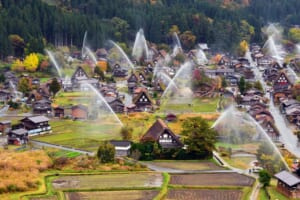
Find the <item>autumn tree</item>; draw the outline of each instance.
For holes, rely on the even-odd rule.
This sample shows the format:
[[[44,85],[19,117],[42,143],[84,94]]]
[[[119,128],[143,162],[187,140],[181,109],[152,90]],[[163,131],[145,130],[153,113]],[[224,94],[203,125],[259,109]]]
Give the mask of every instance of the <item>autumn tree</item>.
[[[290,28],[288,32],[288,36],[291,41],[292,39],[292,42],[296,43],[300,42],[300,28]]]
[[[40,62],[39,69],[41,71],[46,71],[48,68],[49,70],[50,64],[47,60],[43,60]]]
[[[246,40],[242,40],[244,41],[241,41],[238,48],[238,52],[239,56],[244,56],[249,49],[249,46],[247,41]]]
[[[97,156],[98,158],[101,163],[107,163],[112,162],[114,161],[115,153],[115,149],[113,145],[111,143],[107,142],[102,142],[104,143],[101,143],[99,147],[97,152]]]
[[[99,60],[101,61],[98,61],[96,66],[97,66],[104,72],[106,72],[108,67],[108,63],[109,62],[105,61]]]
[[[14,54],[16,57],[20,57],[24,55],[24,53],[25,43],[23,38],[16,34],[11,34],[13,35],[9,35],[9,40],[14,50]]]
[[[132,127],[124,126],[123,126],[120,131],[120,135],[121,134],[123,140],[130,140],[132,139],[132,135],[133,129]]]
[[[55,97],[56,93],[61,89],[61,85],[60,84],[56,78],[53,78],[51,83],[49,87],[50,92],[52,93],[53,97]]]
[[[263,91],[263,87],[260,81],[256,81],[253,85],[253,87],[261,91]]]
[[[212,156],[212,152],[215,148],[216,138],[217,132],[213,129],[212,129],[206,120],[200,117],[195,117],[193,118],[189,118],[184,121],[182,127],[182,134],[184,137],[184,142],[187,146],[187,152],[191,155],[196,158],[208,158]]]
[[[104,80],[105,78],[104,72],[103,72],[99,66],[97,66],[94,68],[94,72],[99,78],[99,80]]]
[[[18,85],[18,91],[22,92],[23,94],[27,95],[31,89],[30,90],[30,85],[29,80],[25,77],[24,77],[20,79]]]
[[[250,42],[251,39],[253,35],[254,37],[255,31],[254,27],[249,24],[246,20],[241,20],[240,25],[240,34],[242,39],[248,42]]]
[[[24,67],[25,69],[23,62],[21,60],[17,59],[12,63],[11,68],[11,70],[14,71],[19,72],[24,71]]]
[[[37,54],[33,53],[32,53],[27,56],[26,57],[24,61],[24,65],[26,70],[30,72],[35,72],[38,67],[39,63],[39,60]]]
[[[184,48],[189,49],[190,49],[195,45],[196,37],[192,32],[193,31],[186,31],[184,32],[180,35],[180,37],[181,41]]]

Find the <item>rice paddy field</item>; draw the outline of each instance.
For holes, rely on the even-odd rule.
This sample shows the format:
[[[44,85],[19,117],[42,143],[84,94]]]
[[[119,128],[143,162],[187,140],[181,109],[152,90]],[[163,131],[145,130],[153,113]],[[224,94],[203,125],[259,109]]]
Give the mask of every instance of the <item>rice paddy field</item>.
[[[62,176],[57,178],[52,181],[52,185],[55,190],[70,189],[100,189],[123,188],[130,188],[153,187],[160,187],[162,183],[162,175],[159,173],[137,173],[123,174],[108,174],[92,175],[66,176]]]

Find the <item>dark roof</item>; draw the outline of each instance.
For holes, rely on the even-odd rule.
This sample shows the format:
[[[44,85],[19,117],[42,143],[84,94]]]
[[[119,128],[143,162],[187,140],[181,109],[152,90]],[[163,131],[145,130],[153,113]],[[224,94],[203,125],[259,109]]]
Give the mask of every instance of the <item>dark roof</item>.
[[[157,120],[148,130],[143,136],[141,139],[142,143],[144,141],[157,141],[159,139],[160,135],[166,131],[174,138],[179,145],[183,145],[176,135],[175,135],[161,119],[157,119]]]
[[[152,104],[153,103],[151,98],[150,97],[146,89],[142,89],[142,90],[138,92],[138,94],[134,97],[132,101],[133,101],[134,104],[136,104],[140,98],[141,98],[143,94],[149,99],[149,103]]]
[[[73,110],[79,108],[77,109],[81,109],[85,111],[88,111],[88,107],[81,104],[73,106],[72,107],[71,109]]]
[[[121,147],[127,147],[131,145],[131,142],[126,140],[111,140],[110,143],[116,147],[116,146]]]
[[[29,132],[25,129],[21,128],[20,129],[16,129],[11,131],[11,133],[15,134],[16,135],[24,135],[28,133]]]
[[[35,123],[37,123],[49,121],[49,119],[47,117],[43,116],[35,116],[33,117],[27,117],[23,119],[22,120],[22,121],[26,119],[27,119]]]
[[[55,107],[54,110],[64,110],[64,108],[59,106],[57,107]]]
[[[280,172],[276,174],[275,173],[275,177],[289,186],[293,186],[300,183],[300,179],[296,176],[287,171],[283,171],[281,172]]]
[[[0,124],[11,124],[11,121],[7,120],[3,121],[0,121]]]

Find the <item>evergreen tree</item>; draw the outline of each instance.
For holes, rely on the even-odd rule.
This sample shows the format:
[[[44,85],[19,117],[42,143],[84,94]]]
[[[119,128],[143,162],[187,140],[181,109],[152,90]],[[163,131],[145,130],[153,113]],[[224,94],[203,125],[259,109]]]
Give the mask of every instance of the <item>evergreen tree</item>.
[[[246,87],[246,83],[244,78],[243,75],[240,79],[240,80],[238,84],[239,89],[241,94],[244,94]]]
[[[60,84],[56,78],[53,78],[52,83],[51,81],[50,88],[49,89],[53,96],[54,98],[56,94],[61,88],[61,85]]]
[[[259,170],[259,181],[263,186],[264,187],[269,186],[270,184],[271,179],[271,175],[265,170],[261,170],[260,172]]]

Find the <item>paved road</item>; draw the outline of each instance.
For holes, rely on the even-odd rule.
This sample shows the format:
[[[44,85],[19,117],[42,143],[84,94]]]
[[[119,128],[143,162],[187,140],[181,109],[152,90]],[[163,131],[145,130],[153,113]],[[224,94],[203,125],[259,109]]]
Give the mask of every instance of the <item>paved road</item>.
[[[86,151],[78,149],[67,147],[59,145],[52,144],[44,142],[42,142],[34,140],[30,140],[31,144],[35,145],[33,146],[49,147],[59,149],[75,152],[76,152],[87,155],[91,156],[95,156],[95,153],[94,152]]]

